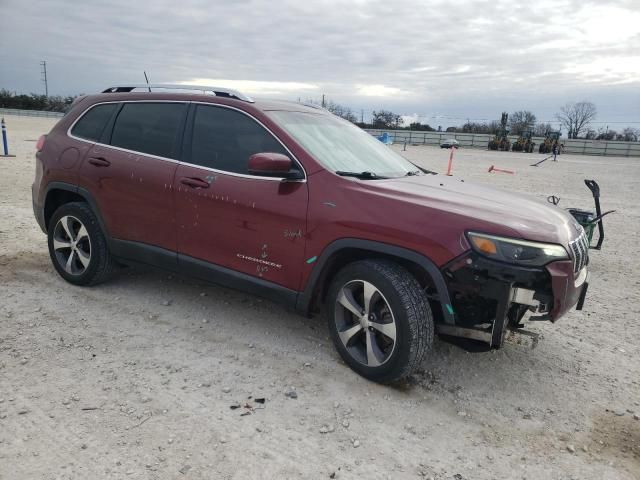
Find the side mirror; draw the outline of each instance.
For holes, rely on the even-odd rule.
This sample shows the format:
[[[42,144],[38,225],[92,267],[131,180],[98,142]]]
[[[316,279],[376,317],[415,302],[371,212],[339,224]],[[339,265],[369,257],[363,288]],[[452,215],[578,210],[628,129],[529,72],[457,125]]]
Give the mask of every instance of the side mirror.
[[[264,152],[254,154],[249,157],[248,168],[249,173],[255,175],[273,177],[281,177],[287,179],[300,179],[304,177],[298,169],[292,169],[293,161],[286,155],[275,153]]]

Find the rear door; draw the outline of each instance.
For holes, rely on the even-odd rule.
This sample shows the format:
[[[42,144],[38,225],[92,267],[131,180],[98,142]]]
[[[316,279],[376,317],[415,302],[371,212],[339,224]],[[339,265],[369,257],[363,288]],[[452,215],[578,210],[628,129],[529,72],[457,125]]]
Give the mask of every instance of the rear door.
[[[193,104],[193,110],[185,136],[191,139],[183,163],[179,165],[174,182],[178,239],[179,262],[186,264],[194,258],[279,284],[293,290],[299,289],[301,267],[303,262],[308,194],[306,181],[284,183],[282,178],[271,178],[251,175],[248,171],[248,159],[253,153],[270,152],[285,154],[294,160],[298,168],[302,169],[287,149],[262,125],[252,117],[238,110],[227,107],[201,104]]]
[[[80,185],[90,191],[96,201],[110,236],[116,239],[159,247],[175,253],[177,246],[173,205],[172,182],[178,163],[183,128],[188,105],[182,102],[124,102],[118,105],[118,109],[100,141],[91,148],[80,170]]]

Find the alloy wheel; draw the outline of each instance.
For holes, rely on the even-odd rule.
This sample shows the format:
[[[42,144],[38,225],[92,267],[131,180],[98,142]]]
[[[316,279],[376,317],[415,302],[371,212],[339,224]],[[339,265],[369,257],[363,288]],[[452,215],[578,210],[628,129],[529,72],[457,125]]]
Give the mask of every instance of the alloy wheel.
[[[77,218],[70,215],[60,217],[54,228],[53,237],[53,248],[56,259],[62,268],[68,273],[72,275],[81,275],[85,272],[89,265],[91,260],[91,241],[86,228],[82,222]]]
[[[382,293],[372,283],[362,280],[354,280],[345,284],[338,292],[335,305],[335,319],[338,335],[345,348],[354,359],[369,367],[377,367],[387,362],[395,349],[396,339],[396,324],[394,316],[389,304]]]

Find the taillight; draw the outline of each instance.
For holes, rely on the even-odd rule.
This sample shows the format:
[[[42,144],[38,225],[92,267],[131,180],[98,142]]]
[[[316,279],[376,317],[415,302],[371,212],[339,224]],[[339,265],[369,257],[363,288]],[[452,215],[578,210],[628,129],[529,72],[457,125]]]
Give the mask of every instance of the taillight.
[[[46,135],[41,135],[37,141],[36,146],[36,151],[39,152],[44,148],[45,141],[46,139]]]

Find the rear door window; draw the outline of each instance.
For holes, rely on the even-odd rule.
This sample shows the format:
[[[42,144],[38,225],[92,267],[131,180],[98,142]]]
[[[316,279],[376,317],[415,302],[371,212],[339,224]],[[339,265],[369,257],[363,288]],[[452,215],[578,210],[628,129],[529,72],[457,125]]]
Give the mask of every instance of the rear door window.
[[[183,103],[125,103],[116,118],[111,137],[110,145],[147,154],[174,159],[178,158],[178,139],[183,118],[186,112],[187,105]]]
[[[106,104],[96,105],[88,111],[79,119],[71,130],[71,134],[77,137],[95,142],[99,140],[104,130],[112,115],[120,104],[115,103]]]
[[[257,122],[245,114],[228,108],[203,105],[197,105],[194,120],[190,163],[201,166],[234,173],[248,174],[248,160],[251,155],[266,152],[279,153],[289,156],[288,153],[275,137]]]

